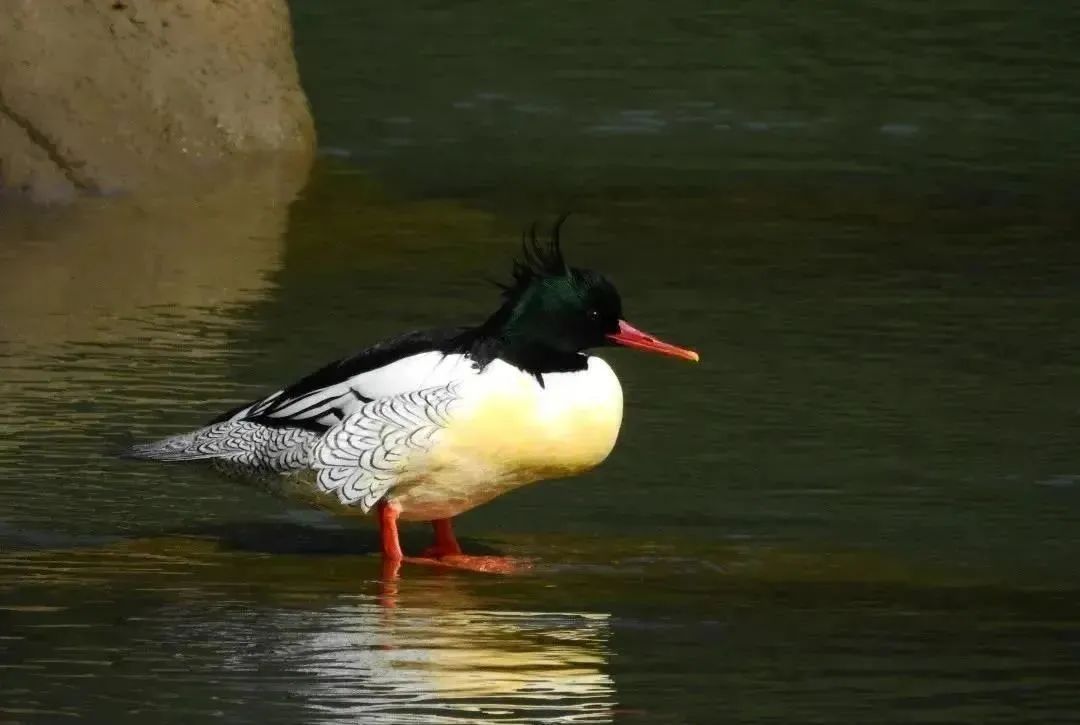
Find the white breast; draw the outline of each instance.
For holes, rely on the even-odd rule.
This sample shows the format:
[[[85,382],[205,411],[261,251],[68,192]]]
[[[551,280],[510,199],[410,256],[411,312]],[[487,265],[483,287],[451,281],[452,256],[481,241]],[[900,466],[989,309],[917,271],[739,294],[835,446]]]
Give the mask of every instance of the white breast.
[[[401,505],[403,519],[424,520],[454,516],[521,485],[541,479],[570,476],[592,468],[604,460],[615,444],[622,418],[622,391],[617,378],[608,364],[598,357],[589,357],[587,370],[543,375],[543,386],[532,376],[498,359],[487,366],[482,373],[462,382],[460,403],[455,407],[452,421],[442,434],[437,445],[422,460],[410,461],[409,470],[394,487],[391,497]]]

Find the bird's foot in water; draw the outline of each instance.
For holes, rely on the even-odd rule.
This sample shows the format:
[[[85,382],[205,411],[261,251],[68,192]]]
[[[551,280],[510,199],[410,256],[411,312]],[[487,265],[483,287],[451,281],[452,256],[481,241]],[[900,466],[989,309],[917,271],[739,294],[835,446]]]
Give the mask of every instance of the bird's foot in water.
[[[525,559],[500,556],[477,556],[458,553],[449,553],[436,556],[428,556],[426,551],[424,557],[407,557],[403,560],[407,563],[418,564],[470,571],[499,574],[513,574],[520,573],[532,568],[532,561]]]
[[[432,520],[435,536],[435,544],[424,551],[420,557],[406,557],[402,555],[397,528],[400,506],[392,502],[380,502],[378,509],[381,529],[384,579],[396,579],[402,563],[416,564],[487,573],[510,574],[522,572],[532,567],[531,560],[494,556],[473,556],[464,554],[454,535],[450,518]]]
[[[440,559],[451,556],[460,556],[464,554],[461,549],[455,542],[451,545],[442,544],[438,543],[427,548],[420,554],[420,558],[427,559]]]

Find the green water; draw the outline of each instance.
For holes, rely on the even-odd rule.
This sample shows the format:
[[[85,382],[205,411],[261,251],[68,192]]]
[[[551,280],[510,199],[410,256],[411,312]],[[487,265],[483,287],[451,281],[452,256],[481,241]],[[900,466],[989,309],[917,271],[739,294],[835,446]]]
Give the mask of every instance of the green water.
[[[1065,5],[959,1],[924,9],[883,1],[851,8],[680,0],[666,3],[432,3],[377,10],[342,1],[294,6],[299,60],[320,128],[323,156],[303,191],[276,175],[215,179],[186,199],[97,199],[62,209],[2,208],[0,234],[0,721],[347,723],[595,722],[599,723],[1074,722],[1080,705],[1080,374],[1079,97],[1075,92],[1080,13]],[[604,353],[624,382],[627,415],[618,448],[601,469],[577,479],[534,485],[461,517],[457,527],[466,549],[537,558],[535,570],[515,578],[406,568],[399,582],[382,580],[373,531],[298,509],[200,470],[119,462],[111,455],[126,442],[185,429],[391,332],[483,318],[497,298],[487,279],[505,277],[522,226],[574,208],[564,242],[573,263],[603,269],[619,284],[632,323],[702,353],[698,366],[623,351]],[[424,527],[409,527],[404,546],[415,551],[428,542]]]

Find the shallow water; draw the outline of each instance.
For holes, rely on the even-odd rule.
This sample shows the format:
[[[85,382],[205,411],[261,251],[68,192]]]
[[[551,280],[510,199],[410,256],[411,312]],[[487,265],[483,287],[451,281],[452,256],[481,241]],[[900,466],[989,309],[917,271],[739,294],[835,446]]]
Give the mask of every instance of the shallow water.
[[[1080,246],[1076,245],[1080,102],[1069,89],[1076,64],[1064,50],[1078,36],[1075,11],[972,1],[924,15],[886,3],[825,14],[759,3],[713,6],[689,1],[611,11],[592,3],[559,13],[537,4],[501,11],[489,3],[366,12],[347,2],[296,7],[299,54],[322,133],[323,157],[302,194],[276,175],[219,180],[189,199],[97,199],[66,209],[2,209],[0,228],[0,717],[5,722],[372,722],[1069,722],[1079,706],[1080,454],[1077,450]],[[620,351],[605,354],[623,379],[628,409],[620,444],[605,466],[579,479],[538,484],[463,516],[457,526],[467,549],[536,558],[534,570],[516,577],[406,569],[398,582],[383,579],[373,531],[296,508],[201,470],[117,461],[123,443],[184,429],[391,332],[481,318],[490,309],[523,225],[572,207],[567,254],[614,277],[632,323],[702,352],[697,366]],[[404,546],[421,549],[429,532],[410,526]]]

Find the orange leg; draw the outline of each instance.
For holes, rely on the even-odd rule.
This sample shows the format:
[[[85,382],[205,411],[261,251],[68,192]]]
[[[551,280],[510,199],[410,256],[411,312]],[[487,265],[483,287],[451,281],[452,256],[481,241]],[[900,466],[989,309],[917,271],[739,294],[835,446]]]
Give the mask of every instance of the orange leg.
[[[462,554],[462,550],[453,532],[451,519],[447,518],[432,521],[435,537],[435,544],[424,551],[423,556],[437,559]]]
[[[399,562],[403,560],[403,554],[400,544],[397,522],[401,507],[392,502],[382,501],[378,505],[379,522],[383,560],[391,562]]]
[[[528,568],[528,562],[497,556],[476,556],[464,554],[453,532],[451,518],[432,520],[435,537],[435,544],[424,552],[424,557],[429,557],[440,565],[452,568],[491,573],[513,573]]]
[[[453,532],[450,518],[432,521],[435,534],[435,545],[426,550],[423,557],[405,557],[401,549],[397,524],[401,506],[393,502],[382,501],[377,508],[379,519],[384,578],[388,580],[396,579],[402,562],[432,565],[482,572],[499,573],[514,573],[530,567],[528,562],[505,557],[487,556],[471,556],[463,554]]]

